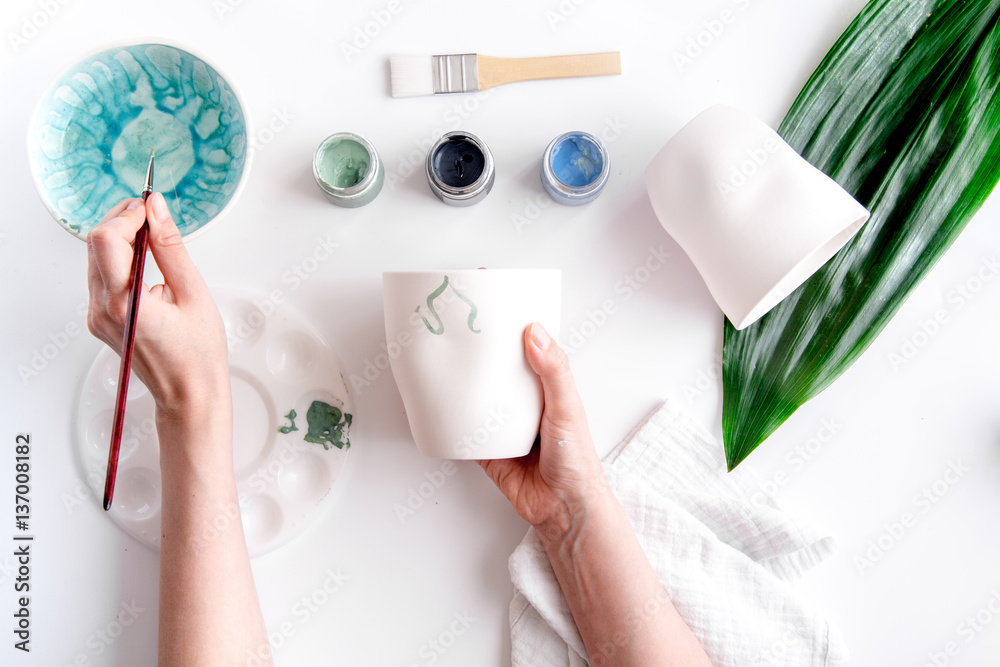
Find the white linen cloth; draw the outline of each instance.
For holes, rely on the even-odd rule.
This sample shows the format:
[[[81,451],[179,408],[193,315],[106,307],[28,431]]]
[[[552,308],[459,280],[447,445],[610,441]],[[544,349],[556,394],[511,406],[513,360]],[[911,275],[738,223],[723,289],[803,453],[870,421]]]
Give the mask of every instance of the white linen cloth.
[[[831,554],[833,539],[806,522],[780,509],[744,469],[727,473],[723,446],[682,413],[665,403],[642,422],[604,461],[605,475],[625,509],[641,544],[677,610],[698,637],[715,667],[748,667],[758,665],[835,666],[847,663],[847,647],[822,613],[800,599],[790,582]],[[516,595],[509,606],[513,667],[581,667],[588,664],[587,653],[536,532],[532,528],[508,560]],[[613,665],[612,659],[597,663]]]

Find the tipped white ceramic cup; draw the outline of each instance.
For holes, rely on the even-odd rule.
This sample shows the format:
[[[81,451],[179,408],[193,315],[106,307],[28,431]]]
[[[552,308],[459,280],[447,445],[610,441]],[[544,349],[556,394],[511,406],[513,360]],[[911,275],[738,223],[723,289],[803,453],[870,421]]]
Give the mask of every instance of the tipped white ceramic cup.
[[[540,322],[554,338],[559,338],[561,274],[558,270],[483,269],[383,273],[383,289],[386,334],[391,365],[417,448],[424,456],[452,459],[486,459],[522,457],[529,452],[537,434],[543,406],[540,382],[524,358],[523,330],[532,322]]]
[[[870,213],[836,183],[797,154],[774,130],[750,115],[722,104],[709,108],[683,127],[655,156],[646,171],[646,185],[654,211],[663,227],[689,255],[721,309],[737,329],[744,329],[765,314],[827,262],[866,222]]]

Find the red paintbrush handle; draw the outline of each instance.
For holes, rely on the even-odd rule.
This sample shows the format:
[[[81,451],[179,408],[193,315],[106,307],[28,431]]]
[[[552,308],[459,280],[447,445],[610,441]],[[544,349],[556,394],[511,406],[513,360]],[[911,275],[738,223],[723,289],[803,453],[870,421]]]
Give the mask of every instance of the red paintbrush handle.
[[[123,426],[128,386],[131,370],[131,363],[142,283],[147,243],[148,225],[145,221],[133,240],[133,259],[130,272],[130,281],[127,313],[124,328],[118,384],[113,426],[110,447],[103,504],[105,511],[110,509],[114,490]]]

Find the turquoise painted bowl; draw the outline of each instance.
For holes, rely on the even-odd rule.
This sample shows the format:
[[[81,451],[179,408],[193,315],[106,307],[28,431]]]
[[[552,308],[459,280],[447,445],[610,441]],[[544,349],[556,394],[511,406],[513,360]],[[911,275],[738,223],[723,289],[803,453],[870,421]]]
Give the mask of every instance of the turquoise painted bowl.
[[[105,49],[83,59],[59,75],[40,100],[28,130],[28,155],[35,186],[47,210],[67,230],[82,239],[117,202],[141,193],[151,149],[155,148],[154,190],[163,193],[176,223],[186,240],[201,234],[233,206],[249,175],[251,132],[245,104],[230,83],[205,59],[179,47],[158,43],[140,43]]]

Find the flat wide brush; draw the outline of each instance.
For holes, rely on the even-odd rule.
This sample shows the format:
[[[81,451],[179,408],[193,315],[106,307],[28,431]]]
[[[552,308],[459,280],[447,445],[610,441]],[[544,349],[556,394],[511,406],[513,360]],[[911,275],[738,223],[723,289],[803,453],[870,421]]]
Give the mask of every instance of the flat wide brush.
[[[513,82],[546,79],[616,75],[621,73],[620,52],[599,53],[529,58],[501,58],[475,54],[423,56],[393,56],[390,59],[392,97],[403,97],[436,94],[474,92]]]

